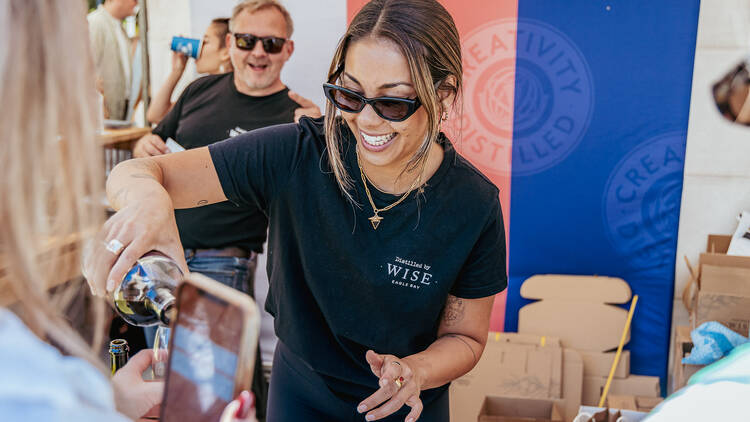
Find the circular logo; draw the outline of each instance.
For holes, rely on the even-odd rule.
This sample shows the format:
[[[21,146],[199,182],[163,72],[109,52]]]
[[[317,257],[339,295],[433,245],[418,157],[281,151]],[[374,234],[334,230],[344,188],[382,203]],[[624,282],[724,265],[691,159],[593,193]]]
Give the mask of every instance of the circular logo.
[[[500,19],[480,26],[465,37],[462,47],[464,61],[465,105],[463,122],[450,122],[446,131],[455,135],[460,127],[461,139],[460,152],[482,169],[497,174],[509,174],[512,162],[514,175],[527,175],[540,172],[560,162],[576,147],[588,128],[593,110],[593,89],[591,73],[583,55],[571,40],[554,28],[542,22],[524,19]]]
[[[603,203],[604,218],[610,240],[617,251],[627,259],[630,266],[639,270],[660,269],[672,264],[676,242],[682,187],[686,134],[677,132],[660,135],[643,142],[619,162],[608,180]]]

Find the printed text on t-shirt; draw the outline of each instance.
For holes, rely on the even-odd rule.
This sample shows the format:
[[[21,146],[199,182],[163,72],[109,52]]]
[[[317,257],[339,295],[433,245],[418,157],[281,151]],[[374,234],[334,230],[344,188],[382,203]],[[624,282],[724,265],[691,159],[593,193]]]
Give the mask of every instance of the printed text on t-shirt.
[[[429,286],[432,282],[432,274],[427,272],[432,266],[406,259],[395,257],[395,263],[387,263],[388,275],[392,278],[391,283],[398,286],[405,287],[417,290],[426,285]]]

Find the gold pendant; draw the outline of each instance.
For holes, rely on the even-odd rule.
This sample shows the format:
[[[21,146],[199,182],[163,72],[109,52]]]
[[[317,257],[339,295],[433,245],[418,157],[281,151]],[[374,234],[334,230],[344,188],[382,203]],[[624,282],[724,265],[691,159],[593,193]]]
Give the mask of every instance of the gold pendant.
[[[370,220],[374,230],[376,230],[378,227],[382,219],[384,218],[380,217],[376,212],[373,216],[368,218]]]

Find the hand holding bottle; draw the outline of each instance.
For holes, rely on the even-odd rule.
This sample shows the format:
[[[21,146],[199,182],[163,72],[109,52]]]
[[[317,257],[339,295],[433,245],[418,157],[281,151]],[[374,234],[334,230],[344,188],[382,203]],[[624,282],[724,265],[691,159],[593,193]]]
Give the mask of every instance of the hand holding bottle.
[[[116,191],[111,200],[113,207],[121,209],[106,222],[84,252],[83,263],[83,273],[94,295],[103,296],[114,289],[141,256],[152,250],[160,252],[174,260],[182,272],[187,274],[188,270],[178,232],[171,200],[162,187],[158,186],[148,193],[148,198],[137,201],[129,201],[127,187]]]
[[[114,374],[112,381],[115,394],[115,403],[118,411],[134,420],[144,415],[150,410],[162,402],[164,387],[164,383],[160,381],[146,381],[142,380],[142,374],[152,363],[153,353],[149,350],[142,350],[129,359],[128,363]]]

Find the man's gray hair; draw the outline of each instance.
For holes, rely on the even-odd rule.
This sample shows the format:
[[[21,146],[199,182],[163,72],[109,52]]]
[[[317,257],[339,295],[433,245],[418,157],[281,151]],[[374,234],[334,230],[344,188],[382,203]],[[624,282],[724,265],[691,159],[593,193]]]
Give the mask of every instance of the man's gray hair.
[[[243,0],[236,5],[233,10],[232,16],[229,22],[229,26],[230,32],[233,32],[234,21],[241,12],[246,11],[250,13],[269,8],[276,8],[282,15],[286,22],[287,31],[286,38],[291,38],[294,27],[291,16],[286,8],[277,0]]]

